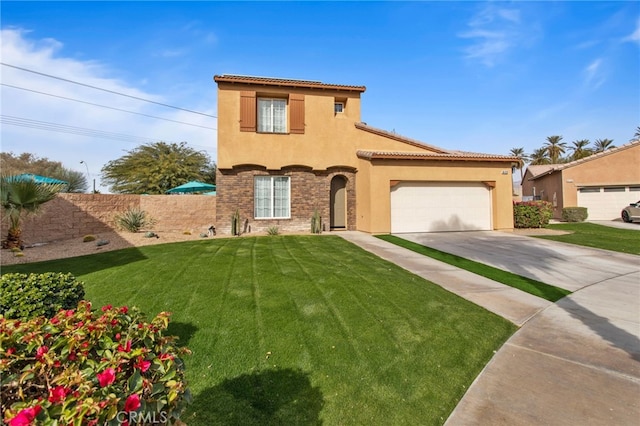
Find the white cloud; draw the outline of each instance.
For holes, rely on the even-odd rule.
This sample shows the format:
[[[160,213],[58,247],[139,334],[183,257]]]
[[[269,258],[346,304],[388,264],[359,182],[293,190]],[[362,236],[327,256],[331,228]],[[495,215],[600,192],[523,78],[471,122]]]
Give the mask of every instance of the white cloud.
[[[65,167],[86,174],[86,167],[79,161],[86,161],[92,178],[99,184],[100,169],[109,161],[116,159],[142,144],[161,140],[169,142],[187,142],[193,149],[206,151],[212,159],[216,159],[216,131],[146,117],[61,99],[65,97],[135,112],[213,128],[217,127],[216,119],[165,107],[75,84],[7,66],[0,66],[3,84],[0,88],[3,122],[0,129],[1,151],[17,153],[27,152],[49,160],[62,162]],[[82,61],[64,56],[64,44],[54,39],[32,40],[28,31],[13,28],[1,30],[1,47],[3,63],[124,94],[172,105],[172,101],[149,91],[145,91],[112,77],[117,73],[106,64],[94,60]],[[176,105],[214,115],[212,108],[215,104],[214,99],[197,99],[193,105]],[[79,134],[51,131],[55,128],[84,134]],[[128,135],[122,141],[112,134]],[[48,130],[43,130],[38,122],[45,123]],[[43,95],[32,91],[44,92],[58,97]],[[102,138],[106,134],[111,134],[113,139]],[[4,85],[10,85],[30,90],[22,90]]]
[[[640,45],[640,19],[639,19],[636,24],[636,28],[635,29],[632,33],[627,36],[623,38],[623,41],[628,42],[632,42],[639,43]]]
[[[467,24],[468,30],[459,34],[459,38],[470,39],[472,43],[465,49],[465,58],[478,60],[487,67],[493,67],[512,49],[522,42],[523,32],[521,25],[521,13],[518,9],[502,7],[491,3],[485,5]]]
[[[588,65],[583,71],[585,78],[585,84],[594,89],[596,89],[602,85],[605,81],[605,78],[603,70],[603,62],[602,58],[597,58]]]

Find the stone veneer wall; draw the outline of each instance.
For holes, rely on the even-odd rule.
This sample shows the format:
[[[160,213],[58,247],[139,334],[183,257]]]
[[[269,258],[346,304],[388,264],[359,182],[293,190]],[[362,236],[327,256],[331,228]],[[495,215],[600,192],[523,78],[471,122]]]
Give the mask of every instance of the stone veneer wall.
[[[310,225],[311,217],[316,209],[320,212],[325,230],[329,231],[330,211],[330,191],[332,178],[337,175],[343,175],[347,180],[347,230],[355,230],[356,217],[355,206],[355,174],[352,170],[338,167],[325,170],[314,170],[303,167],[288,167],[281,170],[267,170],[258,166],[240,166],[232,169],[218,170],[216,179],[217,189],[216,225],[219,234],[231,234],[231,216],[237,209],[240,214],[243,233],[250,232],[265,232],[270,226],[277,226],[280,231],[301,232],[310,232]],[[267,175],[290,176],[291,180],[291,219],[254,219],[254,176],[269,176]]]
[[[216,210],[216,197],[205,195],[132,195],[110,194],[75,194],[66,193],[57,195],[55,199],[43,205],[41,212],[28,218],[22,222],[23,239],[27,244],[75,238],[90,234],[97,234],[115,231],[114,217],[116,213],[123,212],[130,208],[140,208],[157,221],[152,229],[157,232],[183,232],[188,230],[195,233],[207,232],[208,227],[215,224]],[[7,225],[3,214],[2,229],[2,238],[6,237]]]

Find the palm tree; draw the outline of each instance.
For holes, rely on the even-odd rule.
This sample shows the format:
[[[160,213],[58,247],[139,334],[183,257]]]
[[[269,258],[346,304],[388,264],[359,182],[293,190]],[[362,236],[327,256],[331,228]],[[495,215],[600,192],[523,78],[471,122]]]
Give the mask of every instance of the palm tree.
[[[533,151],[533,152],[529,157],[530,165],[538,165],[551,164],[551,161],[548,155],[547,149],[543,147]]]
[[[521,148],[512,148],[509,153],[513,156],[518,158],[519,162],[517,166],[516,167],[515,165],[516,169],[520,170],[520,178],[521,176],[520,182],[522,182],[523,178],[523,170],[524,166],[529,159],[529,155],[524,152],[524,147],[519,147]]]
[[[21,220],[30,214],[35,214],[39,209],[41,205],[53,199],[57,193],[63,190],[66,185],[39,184],[32,180],[17,180],[11,177],[0,176],[0,202],[4,211],[9,224],[7,236],[6,240],[2,240],[2,247],[5,248],[23,247],[23,242],[21,236],[22,232],[21,227]]]
[[[594,143],[594,150],[596,153],[605,151],[612,148],[615,148],[615,145],[613,145],[613,140],[611,139],[597,139]]]
[[[561,155],[565,153],[566,143],[561,141],[563,136],[555,135],[546,138],[548,142],[543,146],[546,151],[552,164],[556,164],[560,162]]]
[[[634,136],[635,137],[631,140],[635,139],[636,140],[640,139],[640,127],[639,125],[636,129]]]
[[[587,146],[591,143],[588,139],[583,139],[581,140],[577,140],[572,142],[572,146],[568,148],[572,150],[571,159],[573,161],[578,160],[587,157],[593,153],[592,149]]]

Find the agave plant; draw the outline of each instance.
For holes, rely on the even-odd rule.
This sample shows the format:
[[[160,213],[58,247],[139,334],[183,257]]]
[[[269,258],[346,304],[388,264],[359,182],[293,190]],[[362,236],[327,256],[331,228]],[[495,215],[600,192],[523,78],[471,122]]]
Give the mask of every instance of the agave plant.
[[[26,216],[37,213],[40,209],[41,205],[53,199],[57,193],[64,190],[65,185],[53,184],[41,184],[29,179],[19,180],[12,177],[0,176],[0,201],[9,225],[6,239],[2,241],[2,247],[5,248],[23,247],[21,223]]]

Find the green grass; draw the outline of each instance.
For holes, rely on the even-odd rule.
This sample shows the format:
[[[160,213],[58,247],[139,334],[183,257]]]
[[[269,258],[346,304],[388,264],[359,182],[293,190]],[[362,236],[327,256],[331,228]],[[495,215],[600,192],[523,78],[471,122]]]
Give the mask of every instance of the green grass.
[[[349,424],[442,424],[485,364],[516,328],[513,324],[335,236],[272,236],[205,240],[127,249],[82,257],[2,268],[4,272],[70,271],[85,283],[87,297],[97,305],[137,305],[150,316],[164,310],[174,312],[170,328],[194,353],[187,358],[187,377],[195,399],[184,421],[190,425]]]
[[[590,223],[572,223],[554,224],[548,225],[549,229],[568,231],[572,234],[560,235],[554,235],[536,236],[539,238],[596,248],[631,254],[640,255],[640,225],[637,230],[622,229]]]
[[[412,242],[406,240],[392,235],[380,235],[376,237],[381,239],[451,265],[518,289],[553,302],[559,300],[572,292],[563,289],[529,278],[518,275],[481,263]]]

